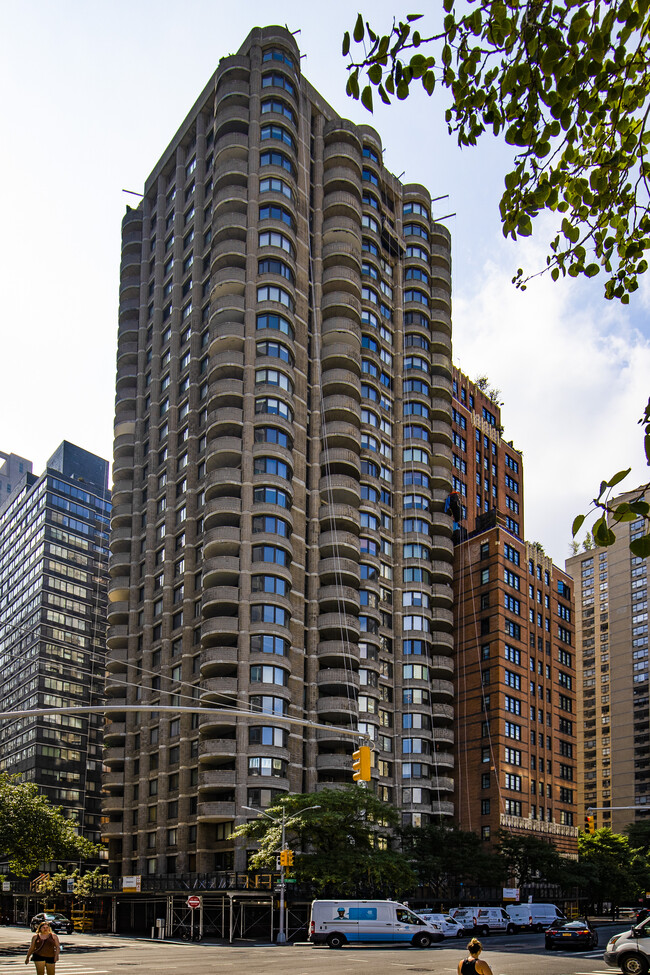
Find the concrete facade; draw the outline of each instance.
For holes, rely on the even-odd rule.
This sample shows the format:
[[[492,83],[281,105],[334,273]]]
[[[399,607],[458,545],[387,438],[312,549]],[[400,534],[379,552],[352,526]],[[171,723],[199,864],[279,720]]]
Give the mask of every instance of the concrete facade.
[[[451,264],[449,231],[431,219],[431,197],[425,186],[401,183],[383,167],[381,141],[374,129],[341,119],[300,74],[300,53],[290,32],[271,27],[253,30],[236,55],[225,57],[146,182],[142,204],[124,216],[118,340],[107,692],[112,702],[141,706],[141,712],[114,713],[106,729],[104,827],[114,871],[148,875],[244,868],[247,851],[229,838],[235,825],[283,792],[313,791],[351,781],[353,741],[337,729],[356,729],[373,741],[373,790],[402,807],[405,822],[452,821],[453,759],[452,520],[444,509],[451,487]],[[147,706],[199,700],[214,707],[235,706],[260,715],[255,721],[233,715],[160,717]],[[286,715],[328,725],[328,730],[304,729],[275,720]]]
[[[0,468],[0,509],[5,504],[9,497],[26,475],[32,473],[32,462],[27,459],[13,453],[10,454],[0,451],[0,461],[2,461]]]

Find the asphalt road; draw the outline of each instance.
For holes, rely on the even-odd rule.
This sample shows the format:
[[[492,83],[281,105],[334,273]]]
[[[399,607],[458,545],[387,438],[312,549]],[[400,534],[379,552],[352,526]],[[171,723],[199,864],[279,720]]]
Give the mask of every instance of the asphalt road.
[[[136,967],[145,974],[196,975],[200,972],[239,975],[257,975],[262,971],[267,975],[330,975],[334,967],[336,975],[408,975],[413,972],[435,975],[452,975],[464,951],[466,939],[449,939],[426,950],[401,947],[348,947],[338,951],[303,944],[282,946],[241,942],[235,945],[198,944],[152,941],[108,935],[74,934],[62,937],[62,955],[57,967],[57,975],[122,975],[129,968]],[[544,934],[494,935],[483,939],[485,958],[496,975],[600,975],[605,972],[617,974],[601,960],[604,948],[611,934],[625,929],[625,923],[598,926],[599,947],[590,951],[544,951]],[[24,959],[31,934],[28,930],[16,927],[0,927],[0,975],[35,971],[32,965],[25,969]]]

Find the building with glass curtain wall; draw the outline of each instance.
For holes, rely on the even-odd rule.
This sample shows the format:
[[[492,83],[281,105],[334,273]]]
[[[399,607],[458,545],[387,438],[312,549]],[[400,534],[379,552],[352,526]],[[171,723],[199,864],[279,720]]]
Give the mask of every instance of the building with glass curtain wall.
[[[26,471],[0,509],[0,666],[4,678],[0,690],[0,711],[101,704],[103,700],[110,498],[107,461],[64,441],[47,463],[46,470],[40,477]],[[103,715],[49,715],[0,722],[0,769],[36,783],[49,800],[78,822],[81,831],[94,842],[99,842]]]
[[[254,29],[237,54],[224,58],[147,180],[141,206],[128,210],[123,223],[116,400],[107,691],[112,703],[141,704],[141,711],[113,714],[106,730],[104,828],[116,872],[159,875],[245,866],[246,849],[235,850],[230,834],[252,806],[265,807],[284,791],[310,791],[351,781],[351,754],[357,743],[336,729],[359,729],[373,742],[372,789],[404,810],[405,822],[450,821],[453,814],[452,521],[443,508],[451,487],[451,387],[450,240],[447,229],[432,219],[430,193],[420,184],[403,184],[383,167],[380,135],[339,117],[301,75],[299,49],[287,29]],[[254,721],[226,714],[160,716],[149,705],[197,702],[254,711]],[[282,715],[328,724],[332,730],[310,730],[279,722]]]

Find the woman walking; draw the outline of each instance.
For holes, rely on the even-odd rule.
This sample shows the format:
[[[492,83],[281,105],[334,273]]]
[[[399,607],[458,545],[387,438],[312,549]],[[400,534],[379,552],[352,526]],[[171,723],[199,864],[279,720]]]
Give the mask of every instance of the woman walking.
[[[457,968],[458,975],[493,975],[492,971],[488,963],[479,959],[479,956],[482,950],[482,945],[478,939],[472,938],[467,947],[469,957],[460,961]]]
[[[51,928],[50,924],[44,921],[39,924],[30,944],[25,962],[27,965],[31,958],[35,965],[37,975],[55,975],[55,966],[60,954],[60,943],[58,938]]]

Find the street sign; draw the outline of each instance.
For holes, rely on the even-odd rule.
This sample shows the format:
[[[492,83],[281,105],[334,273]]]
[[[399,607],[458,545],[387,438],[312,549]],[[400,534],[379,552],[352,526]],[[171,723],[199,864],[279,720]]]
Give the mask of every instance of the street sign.
[[[190,895],[187,899],[187,906],[193,910],[199,908],[202,900],[200,896],[194,895]]]
[[[288,878],[286,876],[284,882],[288,884],[293,884],[297,883],[297,878]]]

